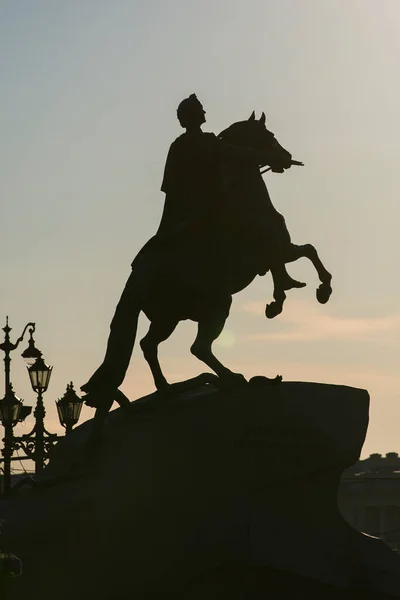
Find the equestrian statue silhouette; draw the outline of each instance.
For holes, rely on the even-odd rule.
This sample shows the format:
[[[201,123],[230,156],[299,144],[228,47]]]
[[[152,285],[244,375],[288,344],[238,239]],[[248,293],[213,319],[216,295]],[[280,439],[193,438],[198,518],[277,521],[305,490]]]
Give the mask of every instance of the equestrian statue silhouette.
[[[88,382],[81,387],[88,405],[96,408],[96,421],[103,421],[115,400],[122,406],[130,402],[119,389],[128,368],[135,341],[139,315],[142,311],[150,321],[150,328],[139,344],[151,370],[157,390],[167,393],[172,390],[161,369],[158,358],[158,345],[171,336],[180,321],[189,319],[198,323],[197,337],[189,350],[215,373],[214,382],[220,389],[247,383],[242,374],[233,372],[220,362],[212,352],[212,344],[222,332],[231,307],[232,295],[246,288],[258,276],[271,272],[274,285],[273,300],[266,308],[266,316],[271,319],[282,312],[287,290],[306,285],[291,278],[285,265],[302,257],[308,258],[314,265],[321,283],[317,291],[317,300],[326,304],[331,294],[331,276],[322,263],[315,248],[311,244],[297,245],[292,243],[283,216],[274,208],[262,175],[267,166],[274,172],[282,173],[293,165],[300,165],[267,128],[265,113],[257,120],[254,111],[247,120],[236,122],[216,136],[202,131],[201,127],[205,120],[205,110],[193,93],[179,104],[177,113],[180,124],[187,130],[171,144],[167,159],[162,188],[166,195],[164,210],[158,231],[141,250],[132,263],[132,270],[112,319],[105,358]],[[279,377],[268,381],[278,382]]]

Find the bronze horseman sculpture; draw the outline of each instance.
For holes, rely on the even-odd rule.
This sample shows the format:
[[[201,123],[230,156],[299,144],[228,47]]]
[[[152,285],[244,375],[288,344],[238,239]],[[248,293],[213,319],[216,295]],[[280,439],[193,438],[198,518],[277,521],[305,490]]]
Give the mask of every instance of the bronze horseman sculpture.
[[[317,291],[317,300],[326,304],[331,294],[331,275],[325,268],[312,244],[296,245],[292,243],[284,219],[273,206],[260,170],[268,165],[272,171],[282,173],[294,164],[300,165],[267,128],[265,114],[258,120],[253,112],[249,119],[235,123],[217,135],[202,132],[201,126],[205,121],[205,110],[194,93],[179,104],[177,113],[181,126],[187,130],[174,141],[169,151],[161,190],[167,195],[159,229],[133,260],[131,272],[113,317],[104,361],[82,388],[87,405],[97,407],[97,416],[103,419],[116,399],[121,405],[128,401],[118,389],[124,379],[130,360],[135,340],[139,314],[142,310],[150,321],[150,329],[140,344],[153,376],[156,389],[168,392],[169,386],[158,361],[158,345],[169,337],[181,320],[190,319],[198,323],[198,333],[190,351],[216,373],[217,385],[223,388],[245,383],[243,375],[230,371],[212,353],[212,344],[221,333],[229,313],[233,295],[248,286],[257,275],[264,275],[270,270],[274,284],[274,301],[266,307],[266,316],[271,319],[282,311],[287,289],[306,285],[291,278],[284,265],[305,256],[313,263],[321,283]]]

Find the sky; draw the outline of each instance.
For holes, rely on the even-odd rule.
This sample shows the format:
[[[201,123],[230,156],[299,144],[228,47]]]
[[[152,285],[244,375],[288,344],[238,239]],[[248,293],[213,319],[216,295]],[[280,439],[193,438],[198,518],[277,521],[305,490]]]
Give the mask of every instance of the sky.
[[[291,275],[308,283],[306,288],[289,293],[283,314],[271,322],[264,317],[264,305],[273,298],[270,276],[256,279],[245,291],[236,295],[226,329],[215,345],[216,354],[229,367],[246,375],[281,373],[285,379],[343,384],[367,389],[371,395],[370,425],[363,453],[400,451],[399,436],[400,279],[398,273],[398,225],[400,218],[397,180],[400,132],[399,108],[400,4],[397,0],[166,0],[21,0],[0,2],[0,250],[0,324],[8,314],[14,341],[28,321],[36,321],[36,343],[54,372],[45,398],[47,430],[61,433],[54,401],[62,396],[70,380],[78,390],[102,360],[111,319],[135,255],[158,227],[164,199],[160,186],[168,146],[182,131],[176,118],[176,106],[187,94],[196,93],[207,110],[206,130],[218,133],[232,123],[266,111],[268,128],[304,167],[264,176],[275,206],[285,217],[294,243],[313,243],[333,277],[334,292],[328,305],[320,306],[315,299],[316,273],[305,259],[289,267]],[[195,323],[184,322],[160,350],[161,364],[169,381],[178,381],[208,370],[188,352],[196,331]],[[150,373],[139,348],[135,352],[122,389],[133,400],[154,390]],[[35,400],[20,352],[27,346],[24,341],[12,356],[12,376],[15,392],[30,406]],[[33,425],[32,416],[15,431],[26,434]],[[84,406],[81,421],[92,417],[93,410]],[[139,340],[148,324],[145,318],[140,321]]]

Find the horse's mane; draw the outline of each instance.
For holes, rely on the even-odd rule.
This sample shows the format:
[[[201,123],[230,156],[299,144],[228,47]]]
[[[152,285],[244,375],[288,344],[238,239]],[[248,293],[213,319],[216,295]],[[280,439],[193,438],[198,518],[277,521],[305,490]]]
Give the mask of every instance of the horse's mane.
[[[235,127],[238,123],[239,122],[235,122],[222,131],[217,135],[218,139],[222,139],[224,141],[229,143],[234,141],[234,135],[231,135],[235,133]]]
[[[239,191],[237,187],[248,186],[256,185],[257,188],[260,184],[266,186],[256,164],[249,161],[244,161],[241,155],[236,156],[232,152],[232,156],[223,160],[222,164],[223,174],[226,186],[230,187],[234,190]],[[239,129],[245,125],[246,121],[242,122],[236,122],[231,125],[219,133],[217,137],[224,142],[234,148],[246,148],[245,144],[238,139],[240,133]]]
[[[256,214],[261,210],[261,212],[275,210],[270,198],[267,187],[257,164],[250,161],[245,161],[241,158],[233,155],[231,159],[223,160],[222,167],[222,175],[224,183],[225,193],[229,195],[229,203],[235,198],[239,205],[246,206],[248,210],[254,210]],[[217,137],[227,144],[238,147],[246,147],[240,141],[241,128],[246,126],[247,121],[240,121],[234,123],[219,133]]]

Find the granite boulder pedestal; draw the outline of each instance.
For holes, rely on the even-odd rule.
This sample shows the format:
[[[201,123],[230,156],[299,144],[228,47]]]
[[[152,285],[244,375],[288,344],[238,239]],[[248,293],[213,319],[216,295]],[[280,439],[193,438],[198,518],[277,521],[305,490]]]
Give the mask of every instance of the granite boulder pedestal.
[[[11,586],[10,599],[69,600],[127,598],[231,598],[380,598],[400,596],[400,559],[382,542],[353,530],[343,519],[337,506],[337,492],[342,472],[359,458],[368,425],[369,396],[366,391],[338,385],[290,382],[274,386],[250,385],[223,392],[209,385],[168,398],[154,394],[133,402],[129,408],[112,411],[107,421],[101,445],[94,450],[87,445],[92,422],[83,423],[58,445],[37,486],[25,486],[0,501],[0,517],[4,519],[4,541],[23,560],[24,574]]]

